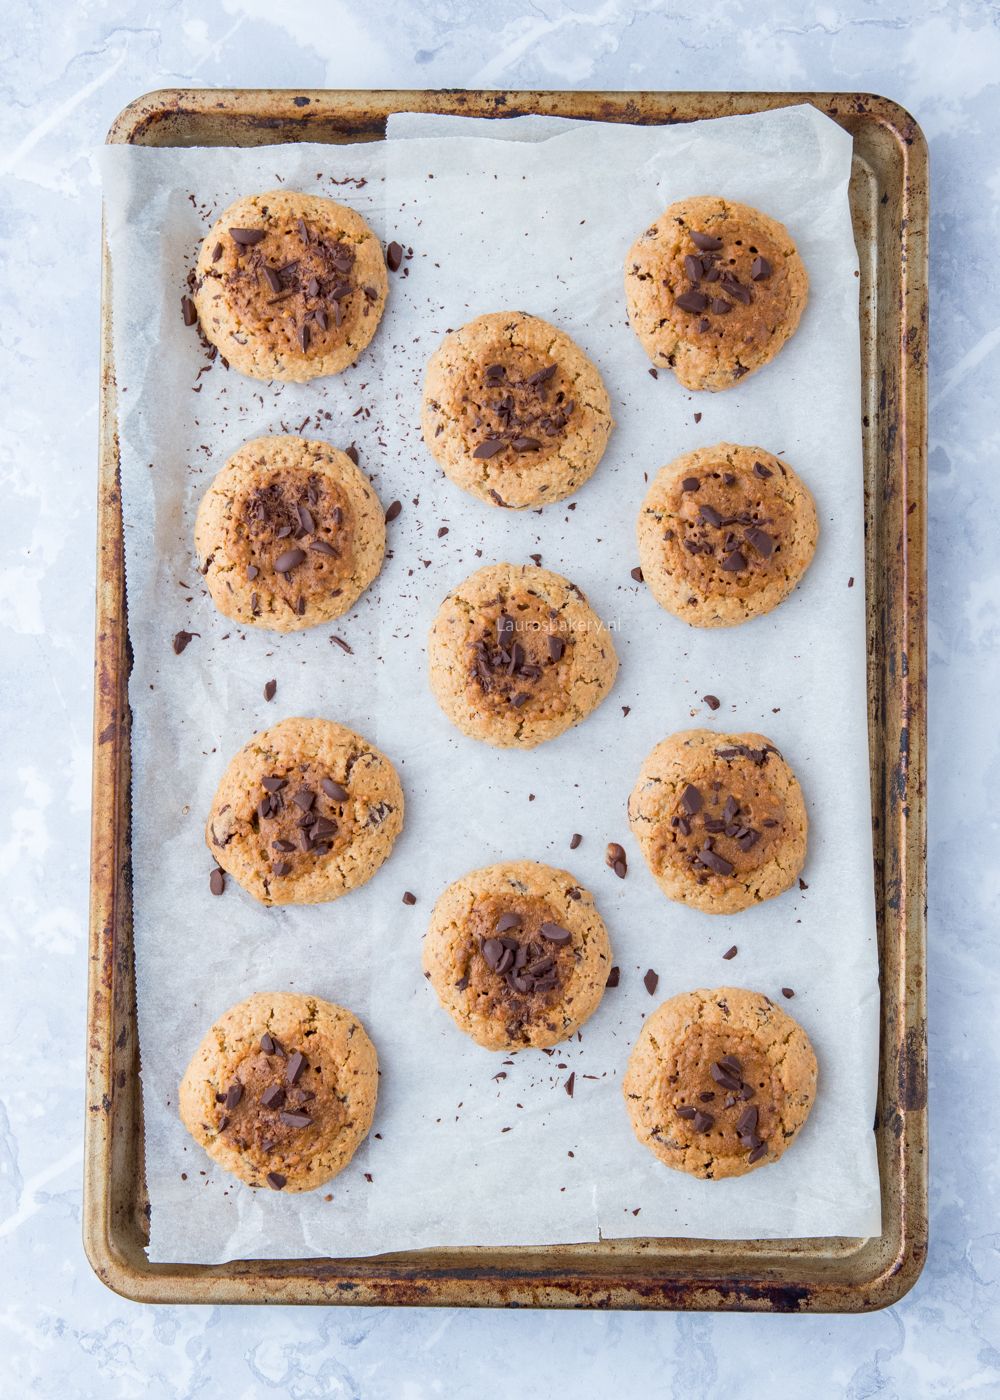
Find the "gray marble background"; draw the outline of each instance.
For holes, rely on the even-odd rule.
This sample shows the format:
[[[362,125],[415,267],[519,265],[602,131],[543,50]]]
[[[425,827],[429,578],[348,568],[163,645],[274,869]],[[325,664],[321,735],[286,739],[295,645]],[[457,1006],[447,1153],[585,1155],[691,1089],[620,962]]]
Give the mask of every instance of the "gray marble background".
[[[608,1395],[913,1397],[1000,1394],[1000,1190],[989,1030],[999,1024],[994,927],[1000,878],[990,794],[1000,766],[995,731],[1000,600],[997,372],[1000,356],[1000,5],[850,0],[807,9],[795,0],[738,0],[725,6],[615,0],[324,0],[177,0],[152,6],[121,0],[11,0],[0,35],[0,235],[4,256],[0,318],[3,396],[0,471],[7,522],[0,574],[0,693],[3,703],[0,840],[3,1063],[0,1096],[0,1395],[15,1397],[374,1397]],[[845,89],[879,91],[901,102],[921,121],[932,151],[931,548],[931,1084],[933,1125],[932,1248],[923,1279],[892,1311],[859,1318],[530,1314],[360,1310],[143,1308],[112,1296],[91,1275],[80,1246],[98,330],[100,194],[93,155],[116,111],[144,90],[176,85],[337,87],[432,86]]]

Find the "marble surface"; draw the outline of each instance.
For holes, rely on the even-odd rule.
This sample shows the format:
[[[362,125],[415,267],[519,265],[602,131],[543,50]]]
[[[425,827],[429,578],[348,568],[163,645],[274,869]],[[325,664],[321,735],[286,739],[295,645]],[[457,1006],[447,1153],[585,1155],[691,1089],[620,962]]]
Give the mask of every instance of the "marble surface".
[[[131,0],[11,0],[0,42],[0,241],[5,257],[0,338],[5,394],[0,475],[11,520],[0,569],[0,695],[3,701],[0,942],[4,1069],[0,1090],[0,1394],[21,1397],[462,1397],[467,1395],[902,1396],[1000,1395],[1000,1184],[993,1115],[983,1109],[985,1031],[999,1020],[993,925],[999,885],[989,795],[1000,761],[985,703],[1000,683],[1000,567],[993,541],[1000,507],[995,391],[1000,353],[996,246],[1000,228],[1000,9],[995,2],[851,0],[804,9],[796,0],[737,0],[724,7],[616,0],[326,0],[202,0],[143,6]],[[111,1295],[91,1275],[80,1246],[98,320],[99,191],[93,155],[115,113],[138,93],[166,85],[828,88],[883,91],[920,119],[932,150],[931,549],[931,1088],[933,1115],[932,1245],[923,1280],[894,1310],[858,1318],[521,1314],[359,1310],[142,1308]]]

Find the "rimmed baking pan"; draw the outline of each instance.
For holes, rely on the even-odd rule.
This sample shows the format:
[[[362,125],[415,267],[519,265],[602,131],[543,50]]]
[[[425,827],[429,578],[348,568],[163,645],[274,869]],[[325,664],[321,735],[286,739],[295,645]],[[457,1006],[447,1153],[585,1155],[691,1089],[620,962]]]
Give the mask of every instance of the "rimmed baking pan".
[[[92,1266],[108,1287],[141,1301],[386,1304],[863,1312],[893,1303],[914,1284],[924,1261],[927,1237],[925,963],[926,532],[927,154],[922,133],[905,111],[884,98],[852,94],[178,90],[153,93],[129,105],[114,122],[108,141],[157,146],[258,145],[292,141],[339,142],[379,139],[392,111],[429,111],[498,119],[528,113],[646,124],[682,122],[809,102],[851,132],[854,148],[851,206],[861,270],[869,724],[881,997],[879,1088],[876,1123],[883,1226],[880,1237],[751,1241],[645,1238],[534,1248],[475,1247],[425,1250],[361,1259],[237,1260],[215,1265],[149,1263],[145,1253],[148,1223],[135,1003],[130,866],[129,636],[125,592],[108,264],[104,253],[88,1053],[84,1242]]]

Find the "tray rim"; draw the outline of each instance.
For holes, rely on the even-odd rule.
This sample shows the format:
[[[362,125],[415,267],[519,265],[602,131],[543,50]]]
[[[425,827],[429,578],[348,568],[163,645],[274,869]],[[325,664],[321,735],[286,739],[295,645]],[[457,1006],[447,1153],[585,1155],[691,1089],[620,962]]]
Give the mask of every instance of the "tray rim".
[[[125,1087],[114,1057],[127,1038],[129,1007],[117,1038],[115,998],[126,997],[132,949],[120,923],[129,877],[127,851],[127,670],[115,392],[110,350],[110,292],[107,251],[103,244],[101,404],[88,1043],[83,1229],[85,1253],[98,1276],[113,1290],[135,1301],[254,1302],[751,1310],[811,1312],[875,1310],[898,1301],[919,1278],[927,1249],[925,672],[926,628],[926,444],[927,146],[919,126],[899,104],[874,94],[659,92],[250,89],[161,89],[135,99],[113,120],[108,143],[140,143],[157,124],[179,117],[258,120],[266,133],[296,123],[304,141],[319,122],[338,121],[370,137],[391,110],[444,111],[501,117],[535,111],[655,125],[809,103],[844,125],[875,121],[898,144],[901,157],[899,400],[886,451],[899,453],[906,505],[898,548],[901,554],[899,711],[902,719],[898,760],[889,779],[899,789],[895,916],[901,951],[894,1064],[880,1051],[880,1103],[888,1072],[895,1072],[895,1121],[878,1129],[895,1136],[900,1166],[899,1193],[887,1218],[883,1176],[883,1231],[872,1240],[632,1241],[538,1249],[422,1251],[358,1260],[248,1260],[216,1265],[157,1265],[127,1256],[111,1202],[115,1090]],[[806,1280],[779,1269],[783,1249],[785,1261],[813,1257],[869,1264],[853,1282]],[[711,1261],[718,1245],[756,1261],[755,1277],[740,1277]],[[646,1251],[661,1267],[630,1268]],[[511,1268],[487,1262],[499,1255],[515,1261]],[[884,1042],[887,991],[883,985],[881,1013]],[[715,113],[692,110],[698,103],[718,105]],[[888,1256],[874,1248],[889,1236]]]

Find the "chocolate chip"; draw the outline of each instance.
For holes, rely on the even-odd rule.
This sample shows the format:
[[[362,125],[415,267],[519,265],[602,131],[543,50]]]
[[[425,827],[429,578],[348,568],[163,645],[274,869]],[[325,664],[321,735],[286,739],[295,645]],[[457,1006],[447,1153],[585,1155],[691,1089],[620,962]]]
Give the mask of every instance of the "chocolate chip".
[[[279,1107],[285,1100],[285,1090],[281,1085],[275,1084],[270,1084],[263,1092],[261,1096],[261,1102],[266,1108],[275,1109]]]
[[[172,646],[175,654],[180,655],[195,636],[201,635],[181,630],[173,636]]]
[[[607,845],[606,852],[606,864],[612,868],[617,861],[626,859],[626,854],[624,848],[618,843],[612,842]]]
[[[309,789],[304,787],[293,793],[291,799],[302,813],[310,812],[315,802],[315,793]]]
[[[730,303],[721,298],[714,298],[711,303],[711,309],[714,315],[726,315],[733,309]]]
[[[287,779],[271,776],[267,776],[261,779],[261,784],[267,792],[273,794],[278,792],[285,787],[287,783]]]
[[[268,1184],[275,1190],[282,1190],[287,1183],[287,1178],[282,1174],[275,1172],[268,1172],[266,1179]]]
[[[526,436],[514,437],[511,444],[515,451],[533,451],[541,448],[541,441],[535,438]],[[475,456],[479,455],[477,448]]]
[[[675,298],[675,305],[684,310],[694,313],[699,313],[705,310],[709,304],[709,298],[704,294],[692,288]]]
[[[781,990],[783,996],[787,999],[793,998],[795,994],[794,990],[788,987],[782,987]]]
[[[230,228],[228,232],[234,243],[241,247],[249,247],[260,243],[266,236],[265,231],[260,229],[252,229]]]
[[[766,1143],[762,1143],[749,1153],[747,1160],[748,1164],[752,1164],[758,1161],[765,1155],[767,1150]]]
[[[401,501],[395,500],[389,506],[385,513],[385,518],[386,522],[390,522],[396,519],[400,514],[402,510]]]
[[[738,949],[736,945],[732,945],[722,956],[724,960],[731,960],[737,955]]]
[[[717,711],[720,707],[721,702],[715,695],[707,694],[702,697],[702,701],[713,711]]]
[[[638,583],[642,583],[644,580],[644,576],[641,567],[637,566],[630,570],[630,575],[633,580]]]
[[[309,546],[310,551],[317,552],[329,557],[339,557],[339,553],[337,549],[326,541],[322,539],[316,539],[311,542]]]
[[[753,466],[753,471],[756,476],[761,479],[765,479],[772,476],[773,472],[761,462],[755,462]]]
[[[694,1119],[698,1110],[691,1106],[684,1105],[675,1109],[677,1116],[685,1120],[690,1120]]]
[[[513,708],[518,709],[528,702],[530,695],[526,692],[518,692],[510,698],[510,703]]]
[[[714,1125],[714,1116],[708,1113],[700,1110],[695,1113],[692,1125],[695,1132],[705,1132]]]
[[[262,270],[263,274],[272,292],[278,293],[282,291],[282,283],[277,271],[268,265],[263,265]]]
[[[726,1068],[722,1062],[711,1064],[710,1073],[714,1081],[727,1090],[737,1093],[741,1086],[740,1079]]]
[[[734,866],[711,849],[703,849],[696,855],[696,862],[722,876],[730,876],[734,870]]]
[[[328,777],[324,777],[320,782],[320,786],[324,792],[331,800],[340,802],[349,799],[349,792],[345,787]]]
[[[411,906],[415,905],[417,901],[416,897],[411,891],[405,891],[402,897],[402,901],[404,905]]]
[[[296,1128],[310,1127],[313,1121],[309,1114],[301,1111],[283,1111],[279,1113],[279,1118],[282,1123],[288,1126]]]
[[[758,527],[754,527],[746,531],[745,537],[764,559],[770,558],[774,551],[776,543],[775,539]]]
[[[186,327],[191,327],[195,325],[198,319],[197,311],[193,302],[190,297],[184,296],[181,300],[183,322]]]
[[[701,259],[693,255],[686,255],[684,258],[684,264],[685,272],[691,282],[696,283],[703,277],[704,269]]]
[[[572,1098],[574,1093],[575,1081],[575,1071],[571,1072],[564,1085],[565,1090],[568,1096]]]
[[[225,878],[224,873],[220,868],[215,868],[210,873],[210,893],[214,896],[220,896],[224,893],[225,887]]]
[[[620,969],[617,965],[611,967],[606,983],[606,988],[611,989],[618,987],[620,983]]]
[[[275,876],[280,877],[285,876],[291,872],[292,867],[290,863],[283,861],[277,861],[272,864],[272,871]]]
[[[581,833],[574,833],[571,837],[569,845],[571,850],[577,849],[580,845],[583,839]]]
[[[717,251],[722,249],[723,245],[722,240],[716,237],[698,231],[690,230],[690,236],[696,247],[701,251]]]
[[[303,1072],[307,1065],[307,1060],[301,1052],[295,1051],[289,1059],[286,1068],[286,1082],[291,1085],[297,1084]]]
[[[553,922],[543,922],[540,926],[540,933],[546,940],[559,946],[567,944],[571,939],[571,932],[563,927]]]
[[[510,911],[500,915],[496,924],[496,932],[499,934],[505,933],[518,928],[522,927],[522,919],[520,915],[514,911]]]
[[[227,1090],[224,1101],[227,1110],[231,1111],[237,1107],[243,1096],[243,1085],[237,1080],[232,1083]]]
[[[645,988],[650,996],[654,995],[657,988],[659,979],[657,974],[653,969],[649,969],[644,975],[643,980]]]
[[[547,641],[550,659],[554,662],[558,662],[562,657],[565,651],[565,643],[562,638],[554,634],[549,634]]]
[[[298,335],[298,341],[303,352],[308,351],[311,338],[311,333],[308,324],[304,324],[299,328]]]
[[[549,380],[555,375],[558,366],[554,363],[537,371],[530,376],[527,381],[528,385],[536,386]]]
[[[260,1042],[260,1048],[262,1052],[269,1055],[275,1053],[278,1047],[278,1043],[274,1040],[270,1034],[265,1032],[262,1036]]]
[[[224,250],[221,242],[217,242],[213,250],[212,257],[212,262],[214,263],[218,261],[222,255]]]
[[[502,439],[486,439],[476,446],[472,454],[474,458],[483,460],[490,459],[506,448],[506,442]]]
[[[265,683],[263,690],[263,695],[266,702],[272,701],[276,693],[277,684],[275,679],[271,679]]]
[[[301,549],[296,547],[283,552],[275,562],[274,571],[279,574],[287,573],[302,563],[306,558],[306,553]]]
[[[744,570],[747,566],[746,558],[739,549],[734,549],[732,552],[725,556],[721,563],[721,570],[733,572]]]
[[[688,477],[683,480],[681,484],[683,493],[699,491],[701,483],[699,479],[695,477]]]
[[[498,938],[491,938],[485,940],[482,946],[482,954],[489,967],[493,970],[497,970],[506,950]]]
[[[716,528],[720,527],[723,523],[723,517],[712,506],[703,503],[699,508],[699,517],[705,523]]]
[[[680,803],[682,809],[688,817],[695,815],[703,808],[703,798],[698,788],[689,783],[681,794]]]
[[[750,273],[751,279],[755,281],[766,280],[771,276],[772,270],[770,263],[762,256],[757,256],[751,265]]]
[[[395,273],[399,268],[403,259],[403,248],[397,241],[391,241],[388,245],[386,252],[386,262],[390,271]]]

